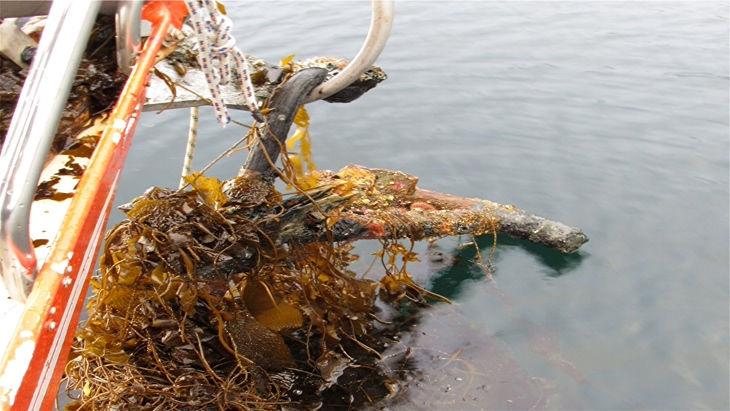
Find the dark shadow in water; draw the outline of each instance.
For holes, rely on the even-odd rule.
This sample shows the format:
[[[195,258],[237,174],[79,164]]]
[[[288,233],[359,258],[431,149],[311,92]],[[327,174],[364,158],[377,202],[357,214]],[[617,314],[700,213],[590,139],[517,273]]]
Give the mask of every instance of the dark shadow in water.
[[[546,273],[549,277],[559,277],[577,268],[580,264],[589,254],[583,251],[579,251],[569,254],[563,254],[551,248],[524,240],[516,239],[505,235],[498,237],[497,247],[498,253],[500,248],[513,247],[519,247],[537,259],[543,266],[547,268]],[[488,238],[488,244],[492,244],[492,236],[485,236],[482,238]],[[479,245],[482,242],[478,240]]]
[[[430,245],[427,252],[429,261],[436,273],[431,277],[429,290],[451,299],[455,298],[461,292],[461,284],[467,280],[476,280],[484,278],[485,274],[484,270],[476,264],[476,248],[472,245],[458,246],[450,256],[435,243]],[[538,260],[545,269],[546,275],[550,277],[559,277],[577,268],[589,254],[581,251],[570,254],[563,254],[550,248],[523,240],[516,239],[506,236],[499,236],[492,263],[492,267],[497,267],[502,251],[511,247],[518,247],[527,252]],[[486,260],[493,243],[493,236],[487,235],[476,238],[476,242],[482,256]]]
[[[480,267],[475,264],[476,259],[476,247],[472,246],[463,246],[455,248],[453,254],[450,254],[444,250],[437,243],[433,243],[428,246],[427,254],[429,262],[433,269],[434,273],[430,280],[429,290],[450,299],[454,299],[461,291],[461,284],[468,280],[476,280],[484,278],[485,273]],[[493,243],[491,237],[480,237],[476,239],[480,252],[487,251]]]

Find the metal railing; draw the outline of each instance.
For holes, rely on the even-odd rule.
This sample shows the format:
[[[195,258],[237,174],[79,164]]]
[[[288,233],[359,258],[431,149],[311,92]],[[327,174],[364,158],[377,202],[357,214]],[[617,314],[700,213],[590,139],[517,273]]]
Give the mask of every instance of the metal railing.
[[[78,67],[100,4],[96,1],[83,2],[68,0],[56,0],[50,9],[46,25],[17,103],[0,156],[0,273],[11,297],[23,301],[32,287],[37,269],[37,261],[29,233],[29,221],[30,209],[43,166],[50,149]]]

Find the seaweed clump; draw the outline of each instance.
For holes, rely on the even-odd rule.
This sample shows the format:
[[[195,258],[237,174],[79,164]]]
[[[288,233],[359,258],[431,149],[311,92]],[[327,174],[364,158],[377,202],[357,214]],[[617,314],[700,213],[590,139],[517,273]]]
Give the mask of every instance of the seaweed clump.
[[[104,16],[100,15],[94,25],[73,83],[51,148],[54,153],[60,152],[73,142],[75,136],[89,125],[93,118],[110,110],[117,98],[126,80],[126,76],[118,70],[115,55],[115,29],[113,16]],[[24,82],[28,73],[28,68],[22,69],[4,57],[0,55],[0,147],[2,147]],[[31,37],[39,38],[41,33],[31,33]]]
[[[69,390],[76,396],[68,409],[207,409],[280,408],[286,404],[304,407],[371,404],[394,394],[393,377],[380,365],[380,354],[396,337],[378,316],[377,297],[398,308],[426,303],[427,293],[410,279],[405,266],[416,257],[411,250],[392,240],[384,241],[380,255],[386,273],[381,282],[359,277],[347,268],[356,258],[349,242],[333,242],[327,219],[342,210],[378,193],[374,178],[349,171],[324,177],[317,188],[285,200],[272,184],[248,173],[224,183],[198,174],[187,177],[193,189],[173,191],[154,187],[124,208],[128,219],[113,229],[107,237],[100,263],[100,276],[92,279],[93,295],[88,305],[89,317],[77,335],[67,373]],[[294,217],[306,225],[324,227],[330,234],[330,241],[281,241],[282,228]]]

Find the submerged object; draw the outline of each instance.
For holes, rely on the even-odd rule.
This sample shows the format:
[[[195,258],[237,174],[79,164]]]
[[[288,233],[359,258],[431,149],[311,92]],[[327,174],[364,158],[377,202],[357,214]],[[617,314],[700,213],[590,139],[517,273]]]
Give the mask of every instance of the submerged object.
[[[279,139],[286,135],[304,98],[326,77],[323,69],[309,68],[297,72],[270,98],[266,124],[250,130],[254,146],[238,176],[224,182],[195,173],[185,178],[191,189],[152,188],[124,208],[128,218],[113,229],[106,242],[100,278],[96,280],[87,323],[83,326],[68,368],[70,388],[83,391],[78,403],[97,408],[163,406],[276,409],[282,404],[305,408],[315,404],[356,407],[375,404],[398,394],[401,381],[382,360],[387,348],[397,340],[407,320],[430,301],[449,301],[423,288],[411,278],[406,267],[418,257],[397,239],[415,240],[461,234],[507,233],[543,243],[564,252],[573,252],[588,239],[580,230],[534,216],[516,208],[482,200],[461,198],[418,189],[416,177],[397,171],[348,166],[337,172],[313,171],[314,185],[304,188],[286,173],[286,145]],[[382,240],[382,249],[377,253],[385,270],[377,280],[353,273],[348,265],[358,257],[351,253],[351,242],[362,238]],[[405,313],[398,321],[381,320],[379,303]],[[277,176],[296,190],[285,195],[274,188]],[[394,356],[406,363],[408,348]],[[284,171],[275,166],[279,156],[284,162]],[[178,389],[182,378],[189,388]]]
[[[492,214],[512,208],[476,201],[462,207],[464,199],[416,195],[415,180],[410,176],[394,178],[392,172],[354,167],[315,176],[324,186],[311,187],[284,201],[270,186],[279,148],[301,103],[332,92],[331,101],[350,102],[385,78],[383,71],[363,63],[377,56],[390,29],[388,18],[383,18],[361,60],[316,59],[277,67],[251,60],[257,95],[268,101],[266,125],[254,127],[251,141],[258,143],[240,176],[223,185],[199,174],[189,175],[190,191],[153,190],[129,208],[130,224],[110,232],[92,310],[96,310],[80,335],[77,361],[89,360],[100,367],[126,362],[128,373],[115,375],[148,382],[145,373],[159,353],[165,356],[155,389],[171,389],[164,395],[185,396],[190,406],[201,407],[206,396],[231,406],[279,406],[280,390],[297,386],[292,380],[305,377],[285,372],[306,354],[309,373],[326,382],[304,382],[325,391],[342,383],[352,369],[373,365],[384,348],[373,326],[377,319],[374,303],[377,293],[397,304],[440,298],[412,282],[404,266],[416,256],[393,239],[402,237],[414,239],[465,232],[477,234],[507,227],[517,233],[516,225],[498,224]],[[98,129],[64,144],[35,193],[34,210],[46,203],[56,225],[38,234],[24,234],[23,217],[15,226],[4,219],[2,228],[11,231],[21,228],[21,240],[33,240],[27,249],[8,247],[2,263],[12,263],[6,255],[25,257],[23,270],[3,270],[3,277],[16,285],[14,295],[25,299],[33,274],[38,271],[17,329],[0,364],[0,406],[36,409],[48,407],[53,400],[119,176],[141,110],[210,104],[210,99],[197,93],[207,84],[192,85],[192,98],[178,99],[177,88],[202,72],[184,58],[189,50],[165,48],[155,76],[149,77],[170,26],[179,27],[186,12],[178,2],[153,2],[146,4],[141,14],[154,26],[111,114],[99,121]],[[389,272],[380,283],[355,277],[346,267],[353,258],[346,243],[334,247],[333,241],[349,242],[361,237],[382,239]],[[95,386],[77,367],[75,376],[84,397],[105,405],[119,400],[138,407],[150,392],[126,385],[128,378],[113,379]],[[324,84],[353,75],[350,66],[368,68],[356,81],[316,94]],[[552,224],[577,239],[563,249],[570,252],[586,241],[575,230]],[[393,393],[393,384],[366,386],[365,397],[379,398],[374,391]],[[149,91],[166,90],[157,100],[145,95],[149,78],[155,79]],[[381,1],[380,16],[387,16],[391,3]],[[235,107],[238,90],[232,90],[233,99],[224,103]],[[384,190],[377,186],[385,179],[394,186]],[[307,342],[292,350],[292,339]],[[355,351],[363,362],[347,357]],[[168,372],[165,364],[177,367],[175,373]],[[124,398],[112,391],[124,388]],[[247,388],[234,394],[230,388]]]
[[[3,148],[4,173],[16,173],[15,179],[4,177],[2,183],[16,186],[15,190],[6,185],[2,193],[12,204],[5,203],[2,223],[4,254],[0,257],[4,266],[2,276],[15,300],[3,299],[0,314],[9,328],[19,325],[4,351],[0,366],[0,408],[35,409],[45,408],[52,404],[89,279],[118,178],[144,99],[149,72],[156,62],[156,56],[171,26],[180,26],[187,11],[182,3],[174,1],[156,1],[145,5],[140,16],[152,23],[152,30],[113,111],[88,132],[60,141],[46,163],[46,147],[51,145],[57,120],[65,100],[63,90],[72,87],[67,74],[74,72],[73,64],[67,65],[68,59],[56,65],[65,79],[62,87],[46,87],[38,91],[47,98],[52,89],[52,101],[30,106],[53,113],[41,122],[38,117],[36,127],[44,127],[43,138],[26,149],[21,148],[29,143],[21,133]],[[85,4],[56,1],[50,9],[48,28],[61,27],[65,35],[88,30],[101,3]],[[142,1],[104,3],[103,8],[119,6],[117,21],[129,24]],[[32,66],[43,64],[49,52],[64,53],[61,49],[51,49],[52,37],[44,36]],[[119,41],[118,49],[128,51],[120,57],[130,57],[129,50],[134,51],[134,31],[125,32],[129,41]],[[4,93],[3,105],[7,96],[17,95],[25,77],[21,74]],[[63,43],[81,52],[86,35],[77,35]],[[96,111],[87,112],[83,110],[79,113],[63,112],[79,124],[83,123],[83,114],[99,115]],[[28,115],[27,99],[22,98],[14,110],[17,116]],[[37,2],[28,2],[20,7],[3,7],[4,14],[37,6]],[[23,84],[24,89],[38,88],[38,80],[34,76]],[[33,202],[35,182],[44,179]],[[42,216],[29,226],[28,214]],[[16,159],[33,154],[32,164]],[[101,78],[110,73],[100,70],[91,76]],[[125,71],[128,60],[120,59],[120,70]],[[76,16],[85,23],[71,22]],[[41,1],[40,8],[50,4]],[[24,201],[16,201],[20,193]],[[203,99],[198,105],[209,103]]]

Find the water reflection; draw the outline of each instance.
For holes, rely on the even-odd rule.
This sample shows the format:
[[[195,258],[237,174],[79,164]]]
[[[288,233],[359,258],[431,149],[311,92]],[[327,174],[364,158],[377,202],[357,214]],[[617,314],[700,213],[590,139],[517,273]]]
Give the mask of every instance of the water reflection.
[[[446,252],[438,243],[431,243],[427,250],[428,261],[434,273],[430,280],[430,290],[451,299],[455,299],[461,292],[461,284],[468,280],[479,280],[491,274],[484,271],[497,266],[504,251],[517,247],[527,252],[539,262],[548,277],[559,277],[577,268],[585,258],[589,257],[589,253],[582,251],[570,254],[564,254],[544,246],[506,236],[499,236],[495,247],[494,236],[486,235],[459,245],[450,252]],[[480,256],[484,265],[479,264]]]
[[[403,334],[400,344],[393,347],[384,354],[384,358],[400,358],[401,373],[408,382],[389,404],[401,409],[457,409],[461,410],[484,409],[524,410],[544,409],[549,403],[554,404],[554,394],[544,380],[532,377],[514,357],[508,346],[471,323],[458,306],[441,304],[421,312],[411,331]]]
[[[501,251],[514,247],[518,247],[527,252],[539,261],[545,272],[549,277],[558,277],[568,273],[576,269],[590,254],[584,250],[580,250],[574,253],[568,254],[564,254],[550,248],[524,240],[517,239],[507,236],[500,236],[498,239],[497,254]],[[484,240],[478,239],[481,248],[484,243],[491,245],[492,241],[491,236],[485,236]]]
[[[401,335],[400,341],[384,353],[384,358],[392,359],[388,366],[406,382],[391,403],[401,409],[506,409],[525,410],[578,407],[578,401],[556,388],[560,382],[538,377],[525,367],[525,356],[530,358],[529,364],[541,363],[574,386],[588,384],[587,377],[562,353],[559,332],[523,316],[518,309],[520,303],[498,287],[497,283],[491,279],[492,267],[497,266],[504,251],[516,246],[526,251],[544,266],[549,276],[560,276],[578,267],[587,254],[564,255],[547,248],[501,236],[495,248],[493,236],[483,236],[471,241],[462,242],[451,248],[440,242],[429,243],[424,256],[430,269],[430,278],[419,278],[433,291],[455,301],[453,305],[439,303],[412,314]],[[503,322],[483,323],[481,316],[475,316],[468,302],[474,298],[490,301],[488,316],[502,318]]]

